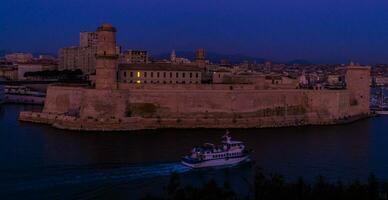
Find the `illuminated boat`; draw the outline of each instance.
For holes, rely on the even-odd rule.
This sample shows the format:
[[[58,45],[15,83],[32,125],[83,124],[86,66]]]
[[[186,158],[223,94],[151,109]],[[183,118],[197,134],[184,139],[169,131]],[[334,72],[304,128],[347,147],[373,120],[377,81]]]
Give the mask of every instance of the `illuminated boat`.
[[[193,148],[190,155],[184,156],[181,161],[183,165],[193,168],[218,167],[216,166],[231,166],[236,165],[250,161],[250,150],[247,150],[243,142],[237,141],[233,141],[229,135],[227,131],[223,138],[222,144],[217,146],[206,142],[203,146]]]

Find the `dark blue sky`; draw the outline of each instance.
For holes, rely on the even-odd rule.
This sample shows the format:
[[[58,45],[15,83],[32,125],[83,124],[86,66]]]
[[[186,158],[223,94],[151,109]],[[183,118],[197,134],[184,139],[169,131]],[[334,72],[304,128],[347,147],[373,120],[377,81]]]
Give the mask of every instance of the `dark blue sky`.
[[[339,62],[344,63],[351,59],[363,63],[388,63],[388,0],[202,0],[1,0],[0,11],[0,49],[15,51],[48,52],[57,52],[58,48],[67,46],[78,45],[78,31],[94,31],[97,26],[104,22],[110,22],[118,28],[118,41],[124,48],[141,49],[146,49],[154,54],[168,52],[172,49],[181,50],[192,50],[198,47],[203,47],[212,52],[232,54],[238,53],[281,61],[286,61],[294,59],[305,59],[315,62],[327,63]]]

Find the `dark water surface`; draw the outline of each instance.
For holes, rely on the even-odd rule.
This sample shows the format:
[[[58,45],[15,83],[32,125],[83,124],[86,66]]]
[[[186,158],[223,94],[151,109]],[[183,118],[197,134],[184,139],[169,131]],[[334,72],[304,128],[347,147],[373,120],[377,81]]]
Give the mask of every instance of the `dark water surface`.
[[[180,173],[184,183],[200,185],[212,178],[221,183],[227,180],[238,193],[249,195],[253,168],[248,166],[202,171],[193,171],[179,164],[180,157],[194,146],[207,142],[218,143],[225,130],[163,130],[110,133],[69,132],[55,129],[45,125],[22,123],[17,120],[19,110],[41,109],[38,107],[6,104],[1,106],[0,113],[0,199],[91,199],[95,198],[112,199],[135,199],[147,193],[162,193],[169,175],[173,172]],[[307,179],[313,180],[317,175],[323,175],[332,180],[344,180],[365,179],[371,171],[381,178],[388,180],[388,117],[378,117],[359,121],[348,125],[300,127],[272,129],[247,129],[231,130],[232,136],[236,139],[244,141],[254,151],[253,156],[254,162],[267,172],[280,173],[290,180],[303,176]]]

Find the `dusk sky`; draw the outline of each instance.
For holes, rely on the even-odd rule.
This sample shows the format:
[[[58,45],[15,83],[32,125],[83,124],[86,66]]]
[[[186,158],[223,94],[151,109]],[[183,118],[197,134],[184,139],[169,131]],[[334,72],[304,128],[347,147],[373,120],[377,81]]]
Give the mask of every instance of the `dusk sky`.
[[[362,63],[388,63],[388,0],[382,0],[239,0],[100,0],[1,0],[0,13],[0,50],[56,53],[59,48],[77,45],[80,31],[94,31],[99,24],[109,22],[118,28],[118,43],[125,48],[149,50],[153,54],[169,52],[173,49],[184,51],[194,51],[195,48],[204,47],[207,51],[228,54],[241,54],[270,59],[283,62],[295,59],[304,59],[319,63],[344,63],[350,60]]]

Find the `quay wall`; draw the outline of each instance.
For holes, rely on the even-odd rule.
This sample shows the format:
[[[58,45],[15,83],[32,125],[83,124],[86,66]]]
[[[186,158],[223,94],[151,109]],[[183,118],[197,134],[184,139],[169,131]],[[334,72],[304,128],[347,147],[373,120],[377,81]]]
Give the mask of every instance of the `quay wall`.
[[[78,87],[52,86],[48,88],[47,95],[43,112],[38,115],[34,113],[22,113],[19,118],[24,121],[30,121],[50,124],[58,128],[78,130],[128,130],[166,128],[237,128],[274,127],[313,124],[331,124],[336,123],[344,119],[366,114],[370,111],[352,98],[352,93],[347,90],[299,90],[295,89],[283,90],[259,90],[249,85],[212,85],[207,86],[203,85],[175,86],[152,86],[119,87],[119,90],[107,90],[91,89]]]

